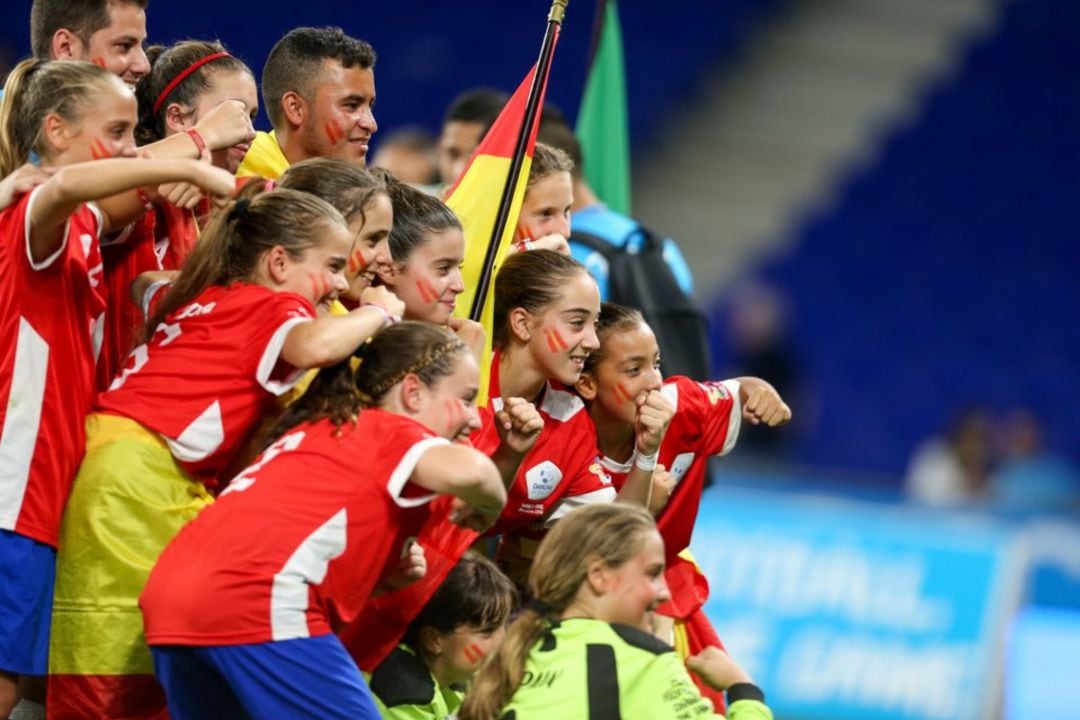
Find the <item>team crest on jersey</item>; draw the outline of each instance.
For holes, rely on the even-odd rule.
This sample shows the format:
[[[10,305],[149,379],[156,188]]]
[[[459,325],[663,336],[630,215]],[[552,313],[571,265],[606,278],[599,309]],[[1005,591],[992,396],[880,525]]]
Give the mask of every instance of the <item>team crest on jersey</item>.
[[[727,390],[722,384],[706,383],[699,383],[699,386],[706,392],[711,404],[716,404],[721,400],[725,400],[730,397]]]
[[[552,461],[544,461],[527,471],[525,475],[529,500],[542,500],[550,496],[563,477],[561,470]]]
[[[588,471],[593,474],[599,477],[599,478],[604,485],[611,485],[612,481],[609,475],[604,470],[599,461],[598,460],[589,466]]]

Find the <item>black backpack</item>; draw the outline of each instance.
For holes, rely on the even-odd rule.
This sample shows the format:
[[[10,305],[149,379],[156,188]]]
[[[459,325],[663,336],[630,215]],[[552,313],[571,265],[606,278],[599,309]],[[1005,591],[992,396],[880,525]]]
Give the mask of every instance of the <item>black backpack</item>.
[[[640,224],[634,236],[640,233],[642,240],[639,251],[627,251],[627,237],[618,246],[597,235],[574,230],[570,239],[601,254],[608,262],[609,301],[639,309],[657,336],[665,376],[682,375],[699,380],[707,380],[711,374],[707,322],[703,313],[683,291],[663,256],[664,240]]]

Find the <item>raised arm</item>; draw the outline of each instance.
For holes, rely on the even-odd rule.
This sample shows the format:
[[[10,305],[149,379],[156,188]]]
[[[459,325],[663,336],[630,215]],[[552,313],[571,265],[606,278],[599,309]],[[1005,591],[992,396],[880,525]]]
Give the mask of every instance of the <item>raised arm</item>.
[[[284,361],[297,368],[326,367],[340,362],[349,356],[363,343],[404,311],[404,303],[385,287],[380,286],[365,289],[363,296],[364,305],[342,316],[329,316],[298,324],[289,331],[282,348],[281,357]]]
[[[482,453],[466,445],[455,443],[433,447],[425,452],[417,463],[410,480],[419,486],[434,492],[454,496],[468,507],[455,507],[456,515],[453,519],[477,530],[482,530],[493,524],[504,507],[507,497],[502,478],[493,462]]]
[[[30,216],[30,246],[34,262],[41,262],[55,253],[62,246],[64,228],[68,219],[80,204],[143,186],[175,181],[186,181],[203,187],[213,194],[228,195],[234,187],[234,179],[229,173],[194,160],[155,160],[118,158],[70,165],[60,168],[40,187],[31,207]],[[102,232],[107,233],[113,228],[112,221],[106,213]]]

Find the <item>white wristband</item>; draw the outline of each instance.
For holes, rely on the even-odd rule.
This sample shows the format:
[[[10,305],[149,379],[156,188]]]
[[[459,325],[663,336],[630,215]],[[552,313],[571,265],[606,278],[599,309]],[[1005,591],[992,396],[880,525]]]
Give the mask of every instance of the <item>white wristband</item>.
[[[387,327],[400,321],[401,318],[392,314],[384,308],[378,305],[372,303],[368,303],[361,307],[366,308],[375,309],[383,315],[384,321],[383,328]]]
[[[643,455],[635,451],[634,462],[635,467],[645,472],[653,471],[657,463],[658,455],[658,451],[657,451],[650,455]]]

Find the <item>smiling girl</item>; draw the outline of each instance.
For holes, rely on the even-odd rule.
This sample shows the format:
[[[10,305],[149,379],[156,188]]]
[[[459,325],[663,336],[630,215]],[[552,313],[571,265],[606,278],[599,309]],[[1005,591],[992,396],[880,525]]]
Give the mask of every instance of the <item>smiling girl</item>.
[[[723,651],[712,647],[690,659],[685,667],[673,649],[642,630],[652,610],[670,597],[664,578],[664,544],[651,518],[643,508],[617,503],[577,508],[558,523],[541,543],[529,576],[528,591],[533,598],[509,629],[502,644],[477,675],[457,716],[463,720],[559,718],[563,720],[629,717],[657,720],[714,717],[709,701],[701,696],[686,669],[694,671],[713,687],[727,690],[731,720],[772,720],[762,693]]]
[[[227,173],[190,160],[154,161],[134,159],[135,98],[119,78],[89,63],[26,61],[19,64],[6,79],[5,101],[0,106],[0,176],[12,173],[36,153],[46,172],[39,185],[0,212],[0,232],[4,239],[0,260],[0,294],[5,311],[0,326],[0,394],[0,570],[0,716],[5,716],[15,702],[15,676],[45,673],[57,537],[61,517],[85,442],[85,418],[91,404],[95,364],[105,304],[102,292],[99,238],[114,229],[114,220],[91,201],[148,184],[185,180],[222,195],[232,189]],[[87,162],[105,156],[118,158],[97,162]]]
[[[698,382],[680,375],[662,379],[660,353],[655,334],[637,310],[612,303],[603,304],[597,330],[601,347],[590,356],[576,386],[596,427],[601,463],[618,488],[625,482],[635,456],[635,399],[647,394],[656,395],[672,418],[654,459],[665,481],[655,488],[651,506],[667,549],[666,583],[672,590],[672,600],[659,608],[656,627],[663,638],[672,637],[682,657],[692,655],[709,645],[722,645],[701,607],[708,598],[708,584],[688,553],[710,457],[726,455],[735,447],[742,421],[774,427],[789,422],[792,412],[768,382],[750,376],[718,382]],[[721,710],[724,697],[702,686],[702,690]]]
[[[394,225],[389,239],[392,264],[381,273],[382,281],[405,302],[405,318],[425,321],[446,326],[456,306],[456,299],[465,289],[461,269],[465,253],[465,239],[460,221],[449,207],[436,198],[398,181],[390,180],[389,191],[394,210]]]
[[[492,522],[506,500],[501,478],[492,461],[466,444],[449,442],[480,427],[475,401],[478,388],[478,364],[466,345],[446,331],[426,323],[406,322],[383,331],[361,350],[362,368],[353,375],[347,363],[323,374],[291,409],[283,426],[292,426],[165,550],[151,575],[141,601],[157,673],[166,689],[171,718],[379,718],[378,712],[357,667],[334,634],[354,618],[379,581],[398,570],[402,544],[417,533],[437,493],[453,496],[455,522],[480,530]],[[334,391],[336,379],[347,376],[353,386],[351,392]]]
[[[140,110],[136,138],[154,157],[173,156],[201,157],[229,173],[235,173],[254,134],[251,123],[258,111],[257,89],[250,69],[216,42],[184,41],[167,48],[157,46],[147,50],[152,69],[135,88]],[[104,343],[98,365],[98,388],[106,389],[133,347],[144,318],[138,306],[131,300],[130,285],[143,272],[178,271],[198,238],[200,226],[207,221],[211,207],[209,200],[176,189],[172,202],[155,191],[148,195],[153,205],[116,240],[102,248],[107,303]]]
[[[540,250],[510,255],[496,276],[493,337],[495,349],[490,376],[490,412],[500,410],[506,398],[522,398],[536,405],[545,424],[539,439],[521,463],[510,490],[507,507],[493,532],[505,533],[499,551],[499,564],[517,583],[523,583],[531,557],[546,528],[571,509],[582,504],[613,501],[617,494],[598,462],[595,433],[582,400],[571,390],[584,368],[588,355],[600,346],[594,327],[601,308],[596,283],[582,266],[568,256],[549,250]],[[662,436],[665,422],[643,401],[636,428],[643,453],[651,454]],[[635,468],[619,497],[645,505],[649,500],[652,468]],[[487,425],[476,445],[482,449],[490,446],[492,434]]]
[[[87,454],[78,475],[63,526],[54,615],[50,689],[50,717],[54,700],[74,716],[132,713],[123,717],[151,716],[164,706],[152,674],[136,600],[151,566],[164,545],[212,499],[208,489],[218,487],[219,476],[259,421],[275,411],[277,398],[291,388],[304,369],[337,364],[388,322],[385,309],[365,306],[340,317],[316,317],[316,307],[326,307],[347,285],[345,270],[355,244],[339,212],[317,197],[290,190],[278,190],[234,202],[214,219],[146,326],[145,343],[133,350],[123,371],[98,399],[87,423]]]

